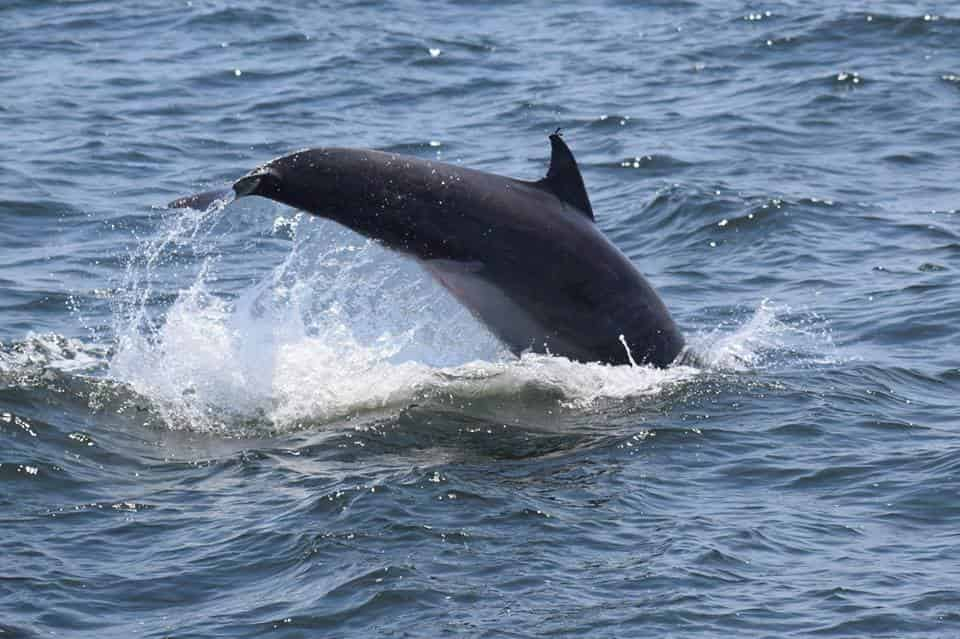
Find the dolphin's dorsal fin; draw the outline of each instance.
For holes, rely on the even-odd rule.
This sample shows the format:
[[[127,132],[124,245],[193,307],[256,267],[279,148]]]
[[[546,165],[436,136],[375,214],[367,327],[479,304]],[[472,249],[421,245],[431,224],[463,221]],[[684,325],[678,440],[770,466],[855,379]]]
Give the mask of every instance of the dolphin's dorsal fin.
[[[537,182],[538,185],[554,194],[563,202],[575,208],[593,221],[594,216],[581,174],[572,153],[561,137],[559,129],[549,136],[552,150],[550,165],[546,177]]]

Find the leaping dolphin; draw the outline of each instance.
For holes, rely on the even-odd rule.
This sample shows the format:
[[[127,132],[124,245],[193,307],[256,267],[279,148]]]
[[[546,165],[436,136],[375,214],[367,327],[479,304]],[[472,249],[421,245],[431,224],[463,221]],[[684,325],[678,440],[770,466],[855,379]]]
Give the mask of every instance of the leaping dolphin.
[[[546,177],[537,181],[524,181],[444,163],[386,152],[344,148],[321,148],[299,151],[268,162],[237,180],[232,186],[234,196],[260,195],[306,212],[328,218],[417,260],[516,355],[526,351],[556,355],[584,362],[653,364],[662,368],[672,362],[684,346],[684,339],[656,292],[624,254],[596,227],[593,211],[576,160],[557,131],[549,137],[553,152]],[[168,206],[205,209],[213,201],[230,195],[231,189],[201,193],[176,200]]]

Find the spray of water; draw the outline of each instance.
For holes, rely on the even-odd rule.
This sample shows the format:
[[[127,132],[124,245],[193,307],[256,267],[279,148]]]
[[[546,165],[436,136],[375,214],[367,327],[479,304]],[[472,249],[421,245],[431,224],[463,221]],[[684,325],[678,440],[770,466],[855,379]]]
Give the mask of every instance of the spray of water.
[[[712,370],[741,370],[762,366],[763,354],[780,347],[791,328],[776,318],[785,311],[766,301],[743,324],[693,336],[690,357],[664,371],[636,365],[614,367],[530,354],[516,359],[504,353],[494,338],[414,265],[327,222],[304,224],[302,217],[277,217],[273,228],[294,240],[284,259],[259,280],[228,299],[217,291],[216,272],[221,263],[211,231],[222,220],[222,205],[201,213],[188,211],[166,218],[157,237],[141,243],[130,259],[124,284],[127,295],[117,307],[115,329],[117,345],[108,374],[151,402],[169,427],[221,431],[232,423],[256,421],[271,429],[285,429],[408,404],[436,394],[470,397],[518,395],[532,388],[560,396],[563,406],[586,409],[599,399],[620,399],[655,394]],[[157,303],[156,287],[171,267],[167,255],[190,249],[191,286],[177,292],[172,304]]]

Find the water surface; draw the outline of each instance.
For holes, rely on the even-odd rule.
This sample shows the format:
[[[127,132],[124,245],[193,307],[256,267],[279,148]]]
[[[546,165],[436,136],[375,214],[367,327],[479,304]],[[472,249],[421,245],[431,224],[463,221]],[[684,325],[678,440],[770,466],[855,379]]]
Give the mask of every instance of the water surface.
[[[269,3],[256,0],[118,3],[12,1],[0,9],[0,523],[0,635],[128,637],[588,637],[673,636],[950,637],[960,632],[960,446],[957,439],[959,285],[960,16],[951,5],[896,2],[650,3]],[[600,226],[657,286],[697,355],[669,370],[591,365],[532,355],[516,360],[416,266],[330,223],[252,197],[206,213],[166,211],[161,204],[192,191],[219,186],[272,157],[312,145],[375,147],[535,180],[547,170],[548,133],[561,126],[580,163]]]

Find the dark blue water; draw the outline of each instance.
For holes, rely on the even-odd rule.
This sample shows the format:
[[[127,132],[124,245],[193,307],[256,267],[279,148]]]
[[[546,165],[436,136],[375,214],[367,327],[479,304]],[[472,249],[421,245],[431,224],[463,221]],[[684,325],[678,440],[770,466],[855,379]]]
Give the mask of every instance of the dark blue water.
[[[270,3],[256,0],[128,3],[7,0],[0,16],[0,636],[183,637],[718,637],[952,637],[960,634],[960,358],[957,325],[960,320],[960,15],[951,3],[828,2],[532,3]],[[165,211],[162,203],[195,190],[216,187],[274,156],[311,145],[383,148],[534,180],[544,173],[554,128],[561,126],[582,167],[600,226],[657,286],[697,356],[666,371],[578,364],[551,357],[512,358],[420,268],[340,228],[252,198],[206,213]]]

